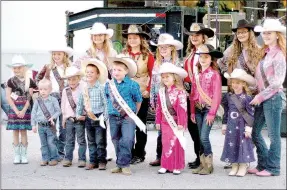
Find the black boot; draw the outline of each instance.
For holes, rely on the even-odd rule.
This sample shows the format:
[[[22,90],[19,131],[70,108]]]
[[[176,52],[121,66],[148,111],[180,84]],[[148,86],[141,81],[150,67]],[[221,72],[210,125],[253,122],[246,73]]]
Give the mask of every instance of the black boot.
[[[194,169],[198,167],[200,164],[200,159],[197,157],[194,162],[189,162],[188,165],[190,169]]]

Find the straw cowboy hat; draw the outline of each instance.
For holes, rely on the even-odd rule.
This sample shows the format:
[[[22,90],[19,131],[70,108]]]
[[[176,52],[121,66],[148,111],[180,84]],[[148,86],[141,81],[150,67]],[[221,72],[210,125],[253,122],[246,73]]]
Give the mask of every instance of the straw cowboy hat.
[[[255,78],[248,74],[247,74],[245,70],[241,69],[235,68],[231,74],[230,75],[226,72],[224,73],[224,77],[227,79],[238,79],[246,82],[251,86],[255,86],[256,84]]]
[[[103,62],[96,58],[89,58],[84,60],[83,59],[81,66],[82,70],[85,71],[86,67],[89,65],[93,65],[97,67],[99,71],[99,77],[98,79],[101,84],[105,84],[108,78],[108,71],[106,66]],[[83,71],[82,73],[84,73]]]
[[[127,66],[128,70],[128,76],[132,78],[135,77],[135,76],[137,72],[137,66],[134,60],[131,58],[123,54],[119,54],[114,57],[109,57],[107,58],[109,63],[111,64],[116,61],[121,62]]]
[[[193,33],[198,34],[203,34],[207,36],[209,38],[213,37],[214,35],[214,31],[212,29],[206,28],[205,27],[202,23],[192,23],[191,27],[190,25],[190,30],[188,31],[185,27],[184,33],[188,35],[195,34]]]
[[[223,53],[215,49],[214,48],[212,45],[208,44],[204,44],[202,45],[198,48],[198,52],[195,53],[199,55],[202,54],[208,54],[212,57],[217,58],[221,58],[223,57]]]
[[[167,73],[173,73],[178,75],[182,78],[186,78],[188,74],[184,69],[173,64],[168,62],[169,63],[165,63],[160,66],[159,72],[160,74]]]
[[[157,44],[152,41],[150,41],[150,44],[154,46],[165,45],[171,45],[175,46],[176,50],[179,50],[183,48],[183,44],[179,41],[174,39],[175,38],[171,35],[167,33],[163,33],[162,35],[161,33],[158,39],[158,44]]]
[[[263,24],[263,26],[257,25],[256,27],[255,25],[254,31],[257,32],[263,32],[267,31],[280,32],[284,34],[285,36],[286,32],[286,27],[282,25],[278,19],[266,19]]]
[[[6,64],[6,66],[10,68],[24,66],[30,68],[34,65],[32,64],[28,64],[21,55],[14,55],[12,59],[12,62],[10,64]]]
[[[128,32],[126,33],[122,33],[122,36],[125,38],[127,38],[128,34],[135,34],[139,35],[143,37],[147,40],[148,40],[150,39],[150,35],[143,31],[141,26],[134,25],[130,25],[128,28]]]
[[[63,43],[64,44],[59,44],[51,48],[50,48],[49,52],[51,53],[57,51],[61,52],[65,52],[68,56],[69,58],[72,57],[74,52],[72,48]]]
[[[83,75],[83,74],[77,67],[73,66],[70,66],[66,68],[65,75],[61,78],[66,79],[67,79],[71,77],[76,76],[82,77]]]
[[[107,38],[111,38],[113,36],[114,30],[112,29],[107,29],[105,25],[104,24],[99,22],[95,22],[92,27],[90,31],[90,34],[93,35],[102,34],[106,34],[107,36]]]
[[[234,32],[238,32],[236,31],[241,28],[246,28],[250,30],[254,31],[254,27],[256,26],[244,19],[242,19],[237,22],[237,26],[236,28],[232,28],[233,33]],[[255,36],[259,36],[261,34],[258,32],[254,32]]]

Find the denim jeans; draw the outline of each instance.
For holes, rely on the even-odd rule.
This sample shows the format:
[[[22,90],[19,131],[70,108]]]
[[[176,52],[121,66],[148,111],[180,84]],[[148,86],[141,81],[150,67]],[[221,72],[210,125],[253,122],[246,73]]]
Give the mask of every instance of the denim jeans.
[[[66,129],[64,129],[62,125],[62,119],[63,121],[62,113],[59,117],[59,119],[57,120],[59,123],[59,136],[57,138],[57,144],[58,152],[61,158],[64,158],[65,154],[66,137]],[[56,97],[58,101],[61,108],[61,98],[59,93],[51,93],[51,96]]]
[[[39,125],[38,130],[39,135],[40,139],[41,145],[42,161],[49,161],[58,160],[59,158],[59,156],[56,144],[56,135],[51,129],[51,127],[47,126],[43,126]]]
[[[285,107],[286,98],[284,92],[278,92],[273,96],[259,105],[255,107],[255,111],[254,118],[255,118],[253,127],[252,136],[253,141],[256,147],[258,162],[257,169],[260,171],[265,169],[273,175],[280,175],[280,170],[281,148],[281,138],[280,134],[281,120],[281,115],[284,105]],[[268,135],[270,139],[270,148],[268,149],[264,139],[261,132],[265,124],[267,125]]]
[[[130,118],[128,117],[124,117],[109,115],[110,128],[111,138],[114,145],[117,158],[116,163],[119,168],[129,167],[130,163],[130,161],[132,158],[132,152],[131,152],[133,147],[135,135],[135,131],[136,125],[134,121]]]
[[[205,156],[209,156],[207,155],[212,154],[212,149],[210,141],[209,136],[212,126],[213,125],[207,125],[206,118],[209,111],[209,109],[205,108],[204,108],[201,110],[200,110],[196,108],[195,115],[196,122],[198,127],[200,139],[201,145],[202,146],[200,152],[203,152]]]
[[[66,122],[66,148],[65,146],[66,152],[65,159],[71,161],[73,160],[73,154],[75,147],[75,135],[77,138],[77,142],[79,146],[78,151],[78,157],[79,161],[86,161],[86,152],[87,146],[85,136],[85,127],[83,122],[79,123],[73,123],[72,121],[68,120]]]
[[[6,90],[1,87],[1,107],[5,113],[7,115],[8,115],[9,105],[6,98]]]
[[[88,144],[89,154],[89,162],[92,164],[107,163],[106,159],[107,153],[107,149],[106,151],[107,146],[106,139],[106,129],[102,128],[99,123],[99,121],[94,121],[87,117],[86,122],[85,120],[85,125],[87,133]],[[96,114],[97,117],[100,116]]]

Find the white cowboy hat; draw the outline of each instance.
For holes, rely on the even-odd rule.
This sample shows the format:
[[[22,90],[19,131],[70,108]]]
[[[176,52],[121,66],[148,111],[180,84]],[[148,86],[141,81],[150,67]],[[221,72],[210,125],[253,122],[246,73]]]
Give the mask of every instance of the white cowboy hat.
[[[178,75],[182,78],[186,78],[188,74],[183,68],[179,67],[174,64],[167,62],[169,63],[165,63],[160,66],[159,72],[160,74],[165,73],[173,73]]]
[[[12,59],[12,62],[10,64],[6,64],[6,66],[10,68],[15,67],[25,66],[29,68],[30,68],[34,65],[32,64],[28,64],[21,55],[14,55]]]
[[[131,58],[126,55],[122,54],[119,54],[114,57],[108,57],[108,62],[111,64],[116,61],[124,63],[127,67],[129,71],[128,72],[129,77],[133,78],[133,76],[134,78],[137,72],[137,65],[135,61]]]
[[[83,75],[83,74],[77,67],[73,66],[70,66],[66,68],[65,75],[61,78],[66,79],[67,79],[74,76],[78,76],[82,77]]]
[[[84,60],[83,60],[81,64],[82,72],[82,73],[86,73],[85,72],[87,65],[94,65],[98,68],[99,72],[99,77],[98,79],[101,84],[105,84],[108,78],[108,71],[106,66],[103,62],[98,59],[94,58],[89,58]]]
[[[51,48],[50,48],[49,52],[51,53],[56,51],[63,52],[67,53],[69,58],[73,56],[74,52],[72,48],[68,46],[63,44],[60,44],[55,46]]]
[[[107,36],[107,38],[111,38],[112,37],[114,32],[113,29],[107,29],[105,25],[103,23],[97,22],[95,23],[94,23],[90,31],[90,34],[94,35],[101,34],[106,34]]]
[[[230,75],[226,72],[224,73],[224,77],[227,79],[238,79],[246,82],[251,86],[255,86],[256,84],[255,78],[252,76],[246,73],[246,71],[242,69],[235,68],[231,74]]]
[[[255,25],[254,31],[257,32],[263,32],[267,31],[280,32],[284,34],[286,34],[286,27],[282,25],[278,19],[266,19],[263,24],[263,26],[257,25],[256,27]]]
[[[152,41],[150,41],[150,44],[154,46],[165,45],[171,45],[175,46],[176,50],[179,50],[183,48],[183,44],[179,41],[174,39],[175,38],[171,35],[167,33],[163,33],[162,35],[161,33],[158,39],[158,43],[157,44]]]

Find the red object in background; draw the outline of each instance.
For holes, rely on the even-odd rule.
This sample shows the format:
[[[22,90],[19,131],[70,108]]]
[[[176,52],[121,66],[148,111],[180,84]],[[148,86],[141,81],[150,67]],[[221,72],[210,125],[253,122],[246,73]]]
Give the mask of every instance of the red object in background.
[[[156,17],[161,18],[165,18],[166,16],[166,14],[164,13],[156,13]]]

